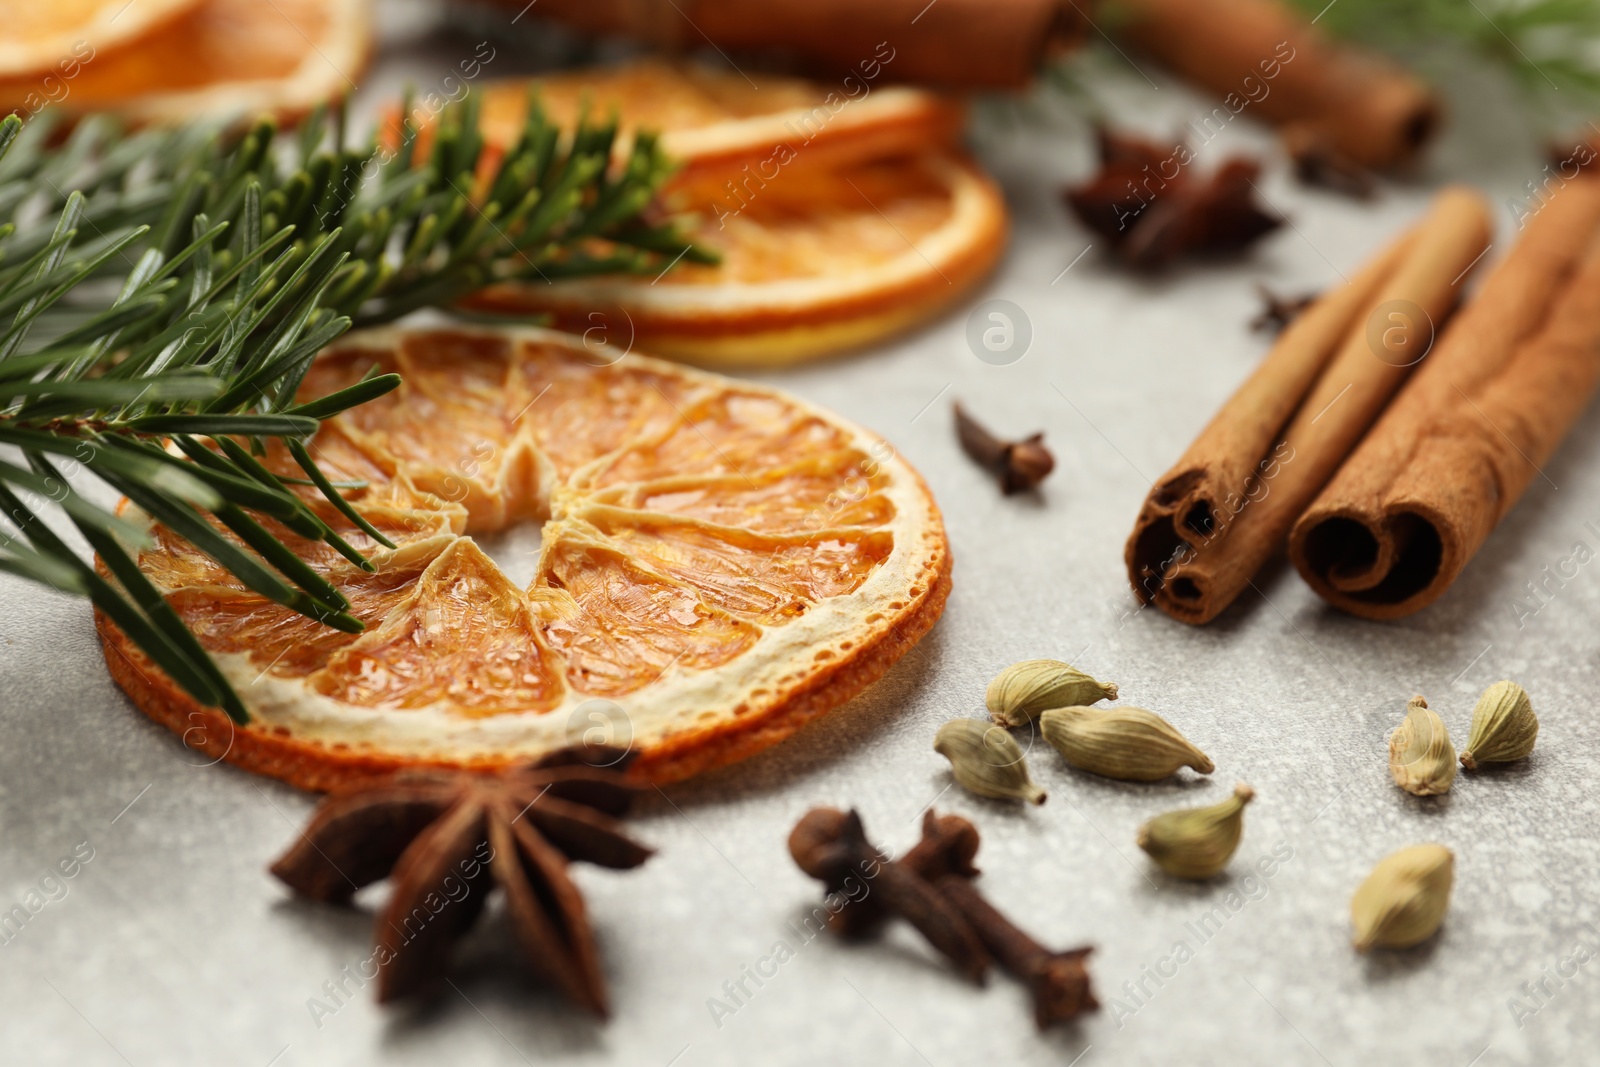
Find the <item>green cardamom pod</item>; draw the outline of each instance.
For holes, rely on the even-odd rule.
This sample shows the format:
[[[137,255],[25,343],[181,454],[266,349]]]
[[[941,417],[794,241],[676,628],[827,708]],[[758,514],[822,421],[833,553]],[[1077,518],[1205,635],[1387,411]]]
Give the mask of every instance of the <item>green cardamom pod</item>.
[[[956,781],[970,791],[982,796],[1001,799],[1023,799],[1035,804],[1043,804],[1048,794],[1030,779],[1022,750],[1016,739],[1000,727],[974,719],[964,718],[949,721],[939,728],[933,749],[950,761]]]
[[[1389,738],[1389,768],[1394,781],[1403,789],[1417,796],[1441,795],[1449,790],[1457,771],[1455,751],[1449,739],[1448,732],[1441,718],[1429,708],[1424,698],[1416,696],[1408,703],[1406,718]]]
[[[1438,930],[1447,911],[1453,880],[1454,857],[1450,850],[1441,845],[1431,843],[1407,847],[1389,855],[1377,864],[1352,898],[1351,911],[1355,933],[1354,946],[1361,953],[1374,947],[1407,948],[1426,940]]]
[[[1461,752],[1460,763],[1472,771],[1481,763],[1509,762],[1524,758],[1534,750],[1539,725],[1528,695],[1522,687],[1508,680],[1502,680],[1492,685],[1481,695],[1474,709],[1470,733],[1466,748]]]
[[[1050,708],[1090,705],[1102,699],[1116,699],[1119,690],[1115,684],[1102,683],[1064,662],[1048,659],[1036,659],[1017,663],[1000,672],[986,688],[986,705],[995,724],[1009,728],[1025,725]]]
[[[1039,717],[1041,735],[1073,766],[1110,778],[1132,781],[1155,781],[1170,776],[1186,765],[1203,774],[1214,771],[1214,763],[1165,719],[1150,711],[1134,707],[1096,708],[1078,706],[1047,709]]]
[[[1169,812],[1153,818],[1138,829],[1137,843],[1164,872],[1174,877],[1197,880],[1209,878],[1222,870],[1236,850],[1242,835],[1244,806],[1254,799],[1254,790],[1240,782],[1231,798],[1210,806]]]

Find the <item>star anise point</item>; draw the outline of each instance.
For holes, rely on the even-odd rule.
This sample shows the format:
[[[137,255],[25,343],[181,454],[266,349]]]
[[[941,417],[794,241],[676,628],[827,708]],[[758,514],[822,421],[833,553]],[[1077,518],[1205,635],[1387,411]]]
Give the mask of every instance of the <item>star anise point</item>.
[[[593,746],[565,751],[497,774],[456,771],[404,771],[339,790],[325,799],[296,843],[270,869],[295,891],[326,901],[345,902],[366,885],[388,877],[392,891],[376,923],[377,996],[384,1003],[425,989],[441,979],[453,944],[478,918],[491,888],[500,888],[515,937],[539,974],[569,998],[603,1017],[610,1012],[607,993],[583,898],[566,868],[575,859],[621,870],[640,865],[654,852],[628,837],[617,820],[642,788],[624,779],[627,754]]]

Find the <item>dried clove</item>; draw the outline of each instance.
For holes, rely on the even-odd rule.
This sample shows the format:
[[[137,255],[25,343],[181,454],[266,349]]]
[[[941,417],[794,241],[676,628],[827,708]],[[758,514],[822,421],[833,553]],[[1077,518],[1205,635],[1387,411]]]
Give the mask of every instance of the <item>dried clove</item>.
[[[1338,151],[1326,136],[1312,126],[1298,125],[1284,129],[1282,140],[1294,166],[1295,175],[1300,182],[1362,200],[1372,199],[1377,190],[1377,185],[1372,172]]]
[[[791,832],[788,844],[791,855],[803,872],[823,882],[831,893],[844,893],[855,882],[870,886],[866,895],[847,907],[857,906],[861,900],[876,898],[880,907],[907,920],[966,976],[980,983],[987,971],[990,958],[976,934],[953,906],[925,879],[906,866],[893,863],[867,841],[859,813],[819,807],[804,815]]]
[[[985,946],[1007,972],[1027,983],[1033,998],[1036,1024],[1041,1030],[1056,1022],[1070,1021],[1083,1012],[1099,1009],[1084,962],[1094,948],[1086,946],[1060,952],[1047,949],[1014,924],[965,879],[955,873],[937,879],[936,887],[956,908],[976,932]]]
[[[1036,1023],[1042,1028],[1099,1007],[1084,963],[1092,948],[1083,947],[1059,953],[1048,950],[1008,920],[969,883],[979,872],[973,863],[980,841],[976,828],[968,820],[952,815],[940,816],[930,810],[924,815],[921,840],[898,860],[888,862],[860,836],[860,820],[856,814],[819,807],[802,818],[790,836],[790,850],[803,870],[832,886],[843,886],[842,872],[859,872],[861,878],[872,877],[872,891],[851,900],[830,922],[833,930],[855,938],[876,930],[883,920],[895,914],[910,918],[904,903],[879,889],[902,881],[926,887],[970,934],[987,962],[990,953],[1008,972],[1028,983],[1034,1004]]]
[[[933,881],[948,874],[972,879],[981,873],[973,862],[980,843],[978,831],[970,821],[957,815],[938,816],[931,808],[924,815],[922,827],[923,837],[899,860],[926,880]]]
[[[1256,203],[1254,183],[1260,172],[1259,162],[1243,157],[1229,157],[1208,177],[1196,177],[1191,168],[1196,152],[1183,142],[1167,146],[1102,129],[1097,132],[1102,169],[1089,181],[1063,190],[1064,200],[1082,222],[1109,242],[1117,259],[1137,270],[1158,271],[1182,257],[1238,253],[1283,223],[1283,219],[1266,211]]]
[[[930,883],[947,874],[974,878],[979,872],[972,862],[979,845],[978,832],[970,821],[955,815],[938,816],[930,809],[924,814],[921,839],[903,855],[890,863],[905,868]],[[828,926],[842,936],[858,940],[876,932],[893,913],[886,908],[879,897],[869,893],[853,901],[830,917]]]
[[[1321,293],[1313,291],[1294,296],[1279,296],[1264,285],[1258,285],[1257,290],[1264,307],[1249,323],[1252,332],[1268,332],[1275,336],[1280,333],[1295,319],[1318,299]]]
[[[1042,432],[1014,442],[1003,441],[977,422],[957,403],[954,408],[957,434],[964,451],[979,464],[998,478],[1003,492],[1009,495],[1033,489],[1049,475],[1054,467],[1054,458],[1042,442]]]

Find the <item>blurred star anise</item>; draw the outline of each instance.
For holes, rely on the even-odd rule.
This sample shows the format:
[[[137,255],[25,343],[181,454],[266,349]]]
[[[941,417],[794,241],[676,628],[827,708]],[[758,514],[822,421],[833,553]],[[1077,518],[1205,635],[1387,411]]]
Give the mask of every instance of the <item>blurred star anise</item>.
[[[1196,176],[1192,166],[1199,152],[1180,142],[1168,146],[1100,128],[1097,137],[1102,169],[1087,182],[1064,190],[1064,200],[1083,223],[1111,243],[1115,258],[1138,270],[1158,270],[1185,256],[1223,255],[1238,252],[1284,222],[1256,204],[1254,182],[1261,170],[1257,161],[1237,156],[1227,158],[1208,176]]]
[[[316,811],[297,843],[272,865],[271,872],[296,891],[319,900],[345,902],[360,888],[388,876],[392,893],[376,924],[377,996],[383,1002],[423,989],[442,978],[453,942],[477,919],[493,886],[501,887],[515,937],[537,971],[566,996],[602,1016],[608,1013],[607,994],[582,896],[566,870],[571,859],[613,868],[632,868],[644,862],[653,851],[627,837],[617,821],[641,789],[622,777],[630,757],[617,750],[591,746],[568,749],[498,774],[417,770],[367,780],[333,792]]]
[[[1276,335],[1280,333],[1301,314],[1316,302],[1321,294],[1317,290],[1290,296],[1281,296],[1265,285],[1258,284],[1256,288],[1262,303],[1262,309],[1249,323],[1252,332],[1266,332]]]

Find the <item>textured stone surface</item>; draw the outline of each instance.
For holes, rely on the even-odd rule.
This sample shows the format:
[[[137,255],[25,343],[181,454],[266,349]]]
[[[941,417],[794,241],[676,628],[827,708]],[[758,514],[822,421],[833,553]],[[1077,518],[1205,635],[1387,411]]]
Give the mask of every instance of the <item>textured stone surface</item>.
[[[1600,421],[1588,416],[1450,594],[1422,615],[1386,626],[1335,615],[1280,566],[1213,626],[1195,630],[1132,607],[1121,576],[1121,544],[1146,489],[1257,360],[1266,343],[1246,330],[1258,281],[1298,292],[1350,272],[1451,173],[1498,191],[1499,253],[1512,229],[1504,201],[1538,171],[1538,156],[1487,99],[1460,124],[1423,180],[1365,206],[1288,186],[1276,162],[1262,189],[1295,220],[1247,262],[1139,282],[1109,269],[1095,249],[1062,274],[1088,241],[1054,201],[1056,184],[1087,169],[1082,131],[982,110],[980,147],[1017,207],[1017,239],[1000,273],[977,299],[1008,298],[1032,319],[1032,350],[1009,367],[982,363],[966,348],[964,310],[879,351],[768,379],[877,428],[923,472],[945,509],[956,557],[955,590],[943,622],[881,683],[840,713],[756,760],[653,797],[632,829],[662,852],[636,874],[581,871],[612,985],[616,1019],[598,1026],[529,982],[494,920],[465,946],[451,987],[435,1005],[382,1011],[340,971],[366,959],[375,891],[354,912],[296,902],[263,871],[309,812],[314,799],[223,766],[209,767],[131,709],[107,678],[85,605],[0,577],[0,911],[25,900],[82,841],[94,855],[0,950],[0,1058],[16,1063],[133,1064],[759,1064],[1357,1064],[1399,1061],[1447,1065],[1588,1062],[1600,1040],[1600,958],[1573,970],[1574,955],[1600,954],[1594,753],[1600,571],[1587,566],[1520,626],[1514,602],[1579,540],[1600,551]],[[1052,945],[1094,941],[1093,971],[1106,1009],[1076,1027],[1036,1036],[1023,990],[999,975],[982,991],[965,986],[903,929],[876,945],[848,946],[795,933],[817,896],[783,849],[788,826],[809,806],[859,806],[875,840],[903,849],[928,803],[972,818],[982,830],[985,891]],[[1124,701],[1160,710],[1217,760],[1216,775],[1148,787],[1111,783],[1071,771],[1040,744],[1030,762],[1051,801],[1028,811],[979,801],[956,790],[930,742],[942,720],[981,713],[984,684],[1003,665],[1028,656],[1060,656],[1121,685]],[[1535,756],[1503,772],[1462,775],[1449,797],[1424,801],[1398,792],[1385,769],[1385,741],[1412,693],[1425,693],[1461,743],[1477,691],[1503,676],[1527,686],[1543,723]],[[1457,851],[1457,889],[1442,935],[1419,951],[1362,959],[1348,948],[1348,898],[1374,861],[1398,846],[1430,839]],[[1138,823],[1165,808],[1220,799],[1237,779],[1259,790],[1231,874],[1207,886],[1174,884],[1152,870],[1132,843]],[[999,431],[1044,430],[1060,464],[1040,497],[1004,500],[957,450],[947,405],[958,396]],[[1112,56],[1104,73],[1111,112],[1156,132],[1202,112],[1199,100],[1159,79],[1154,89]],[[481,35],[437,43],[377,70],[365,88],[436,81]],[[722,990],[782,941],[796,952],[739,1005]],[[1241,122],[1200,155],[1211,166],[1225,145],[1270,149],[1263,133]],[[710,997],[737,1009],[714,1019]]]

